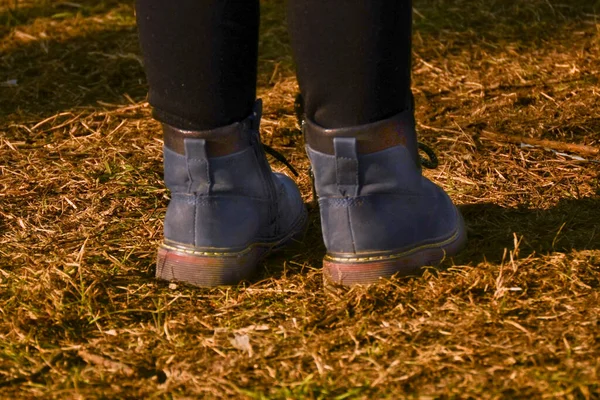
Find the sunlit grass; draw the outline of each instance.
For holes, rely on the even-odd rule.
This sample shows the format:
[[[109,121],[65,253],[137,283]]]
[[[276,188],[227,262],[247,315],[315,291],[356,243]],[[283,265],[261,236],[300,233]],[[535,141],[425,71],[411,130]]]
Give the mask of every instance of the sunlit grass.
[[[168,196],[162,182],[162,143],[158,124],[152,120],[136,34],[133,1],[9,1],[0,4],[0,397],[11,398],[370,398],[599,398],[598,323],[600,312],[600,202],[598,163],[577,161],[551,151],[489,141],[479,135],[484,130],[599,147],[598,67],[600,58],[596,2],[579,0],[564,4],[554,1],[415,0],[414,83],[420,139],[437,149],[441,166],[425,174],[450,193],[465,215],[470,237],[469,247],[440,272],[429,271],[421,278],[391,280],[341,293],[323,291],[320,270],[323,253],[317,209],[310,208],[310,227],[303,242],[270,258],[256,281],[235,287],[201,289],[154,280],[154,262]],[[301,172],[298,182],[307,203],[311,198],[307,161],[293,111],[296,85],[282,1],[264,1],[259,67],[259,94],[265,101],[262,139],[285,154]],[[251,352],[236,345],[235,336],[248,336]],[[274,170],[286,170],[274,161]]]

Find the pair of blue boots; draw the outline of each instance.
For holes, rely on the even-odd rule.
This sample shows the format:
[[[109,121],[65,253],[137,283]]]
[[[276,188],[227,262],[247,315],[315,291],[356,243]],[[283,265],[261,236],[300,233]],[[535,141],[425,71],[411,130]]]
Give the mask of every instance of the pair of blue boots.
[[[327,251],[323,261],[324,278],[328,284],[347,286],[372,283],[391,276],[416,274],[424,266],[439,264],[444,258],[458,252],[467,240],[461,215],[445,192],[422,175],[417,145],[413,110],[408,110],[391,118],[368,125],[338,129],[325,129],[307,120],[303,126],[307,152],[311,162],[320,209],[323,236]],[[165,183],[172,193],[164,223],[164,242],[159,246],[156,275],[161,279],[183,281],[199,286],[214,286],[235,284],[252,276],[265,256],[302,235],[306,226],[307,214],[297,186],[288,176],[271,172],[259,135],[261,104],[259,100],[254,112],[244,121],[211,131],[183,131],[164,125],[164,157]]]

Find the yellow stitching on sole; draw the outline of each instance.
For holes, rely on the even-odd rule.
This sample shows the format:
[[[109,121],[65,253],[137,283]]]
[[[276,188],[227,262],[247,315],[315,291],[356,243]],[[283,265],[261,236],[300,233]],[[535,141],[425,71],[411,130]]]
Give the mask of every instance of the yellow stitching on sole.
[[[182,248],[170,245],[163,242],[160,247],[167,250],[198,256],[217,257],[222,256],[235,257],[239,257],[245,255],[253,250],[254,247],[260,246],[265,247],[270,247],[268,246],[263,246],[263,244],[256,243],[239,252],[214,252],[200,251]]]
[[[445,241],[421,246],[412,249],[402,253],[398,253],[390,255],[380,256],[364,257],[344,258],[327,255],[324,258],[325,261],[330,261],[342,263],[363,262],[390,260],[401,258],[417,252],[423,250],[437,247],[442,246],[449,244],[457,239],[459,235],[458,229],[453,235],[453,236],[446,240]]]
[[[304,211],[298,220],[294,224],[294,229],[292,229],[289,235],[274,243],[259,242],[252,244],[245,249],[237,252],[201,251],[179,247],[162,242],[159,247],[169,250],[196,256],[213,257],[241,257],[251,252],[255,247],[264,247],[269,251],[294,237],[294,236],[299,233],[294,231],[295,228],[303,226],[308,216],[306,211]]]

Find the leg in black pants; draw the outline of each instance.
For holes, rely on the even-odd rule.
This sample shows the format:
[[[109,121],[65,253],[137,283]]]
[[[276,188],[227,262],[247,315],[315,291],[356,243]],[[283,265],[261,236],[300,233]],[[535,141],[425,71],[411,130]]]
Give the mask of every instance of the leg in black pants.
[[[181,129],[204,130],[227,125],[245,119],[251,112],[255,101],[259,20],[259,0],[230,1],[216,0],[176,0],[172,1],[154,0],[137,0],[137,19],[146,72],[150,88],[150,102],[154,109],[155,115],[160,121]]]
[[[150,90],[150,100],[158,120],[183,129],[208,129],[242,120],[250,113],[255,96],[259,7],[258,1],[186,0],[173,1],[137,0],[137,16]],[[369,123],[391,116],[406,108],[410,89],[411,1],[387,0],[345,1],[342,7],[336,2],[317,0],[288,0],[288,14],[290,28],[307,117],[324,127],[331,128]]]
[[[357,0],[338,2],[315,0],[288,0],[288,17],[295,58],[297,62],[297,75],[304,101],[306,116],[312,121],[326,128],[337,128],[371,123],[394,115],[410,106],[411,33],[412,9],[410,0]]]

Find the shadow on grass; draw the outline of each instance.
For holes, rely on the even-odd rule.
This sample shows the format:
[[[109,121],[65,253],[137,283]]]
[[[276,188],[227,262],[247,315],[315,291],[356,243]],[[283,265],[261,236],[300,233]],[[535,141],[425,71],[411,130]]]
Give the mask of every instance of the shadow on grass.
[[[467,247],[452,260],[454,265],[476,265],[482,262],[501,264],[505,250],[510,251],[514,249],[514,237],[522,238],[519,249],[521,258],[534,253],[541,255],[553,252],[564,252],[600,249],[600,196],[594,198],[572,199],[563,199],[554,207],[547,210],[531,209],[509,209],[490,203],[460,206],[465,219],[469,236]],[[304,239],[268,258],[264,270],[253,282],[269,278],[279,279],[305,273],[311,268],[321,268],[322,259],[326,251],[322,241],[317,208],[310,211],[309,227]]]
[[[547,210],[531,209],[509,209],[489,203],[462,206],[461,210],[465,218],[469,235],[469,241],[466,249],[454,259],[456,264],[475,264],[485,261],[496,263],[502,262],[504,249],[513,250],[515,237],[522,238],[520,249],[521,257],[531,254],[547,254],[553,252],[563,252],[600,249],[600,196],[592,198],[574,199],[563,199],[555,206]]]
[[[8,5],[0,8],[0,40],[8,34],[12,28],[27,25],[32,23],[39,18],[49,18],[53,20],[58,20],[80,16],[87,17],[104,13],[114,8],[127,4],[133,4],[134,0],[80,0],[76,2],[51,2],[47,0],[34,0],[25,3],[21,1],[15,6]]]
[[[144,100],[147,91],[144,74],[138,54],[137,34],[134,27],[95,32],[63,42],[51,41],[41,44],[37,42],[22,45],[2,57],[0,73],[0,81],[17,80],[17,86],[0,88],[0,118],[4,119],[9,115],[16,119],[22,114],[26,115],[45,116],[83,106],[98,106],[98,101],[123,103],[125,94],[138,101]],[[0,122],[1,126],[10,122]]]
[[[136,102],[144,100],[148,90],[141,57],[138,34],[134,19],[133,1],[103,1],[98,3],[87,0],[76,3],[82,7],[75,7],[61,3],[56,5],[23,6],[17,10],[0,12],[0,40],[12,30],[20,30],[26,25],[32,25],[37,18],[46,18],[48,22],[37,24],[24,36],[6,39],[0,60],[0,82],[17,81],[15,86],[0,86],[0,126],[6,126],[16,122],[28,125],[49,116],[78,107],[95,107],[101,102],[124,104],[132,99]],[[270,86],[275,70],[291,74],[291,52],[289,48],[289,39],[285,36],[286,26],[281,16],[284,9],[283,4],[264,4],[262,16],[261,57],[259,68],[259,83]],[[49,34],[44,30],[51,24],[53,32]],[[70,38],[58,39],[62,35]]]
[[[475,39],[482,45],[492,48],[499,44],[516,43],[533,46],[569,33],[573,29],[582,30],[584,21],[590,22],[590,26],[595,24],[597,17],[596,13],[600,10],[600,1],[574,0],[567,2],[559,0],[518,0],[514,1],[496,0],[415,0],[413,3],[415,32],[424,35],[432,35],[440,38],[445,38],[455,46],[474,44],[455,40],[455,34],[467,33],[465,39]],[[565,31],[565,27],[571,28]]]
[[[98,106],[98,102],[123,104],[129,97],[139,102],[145,98],[147,91],[134,21],[133,0],[121,1],[116,0],[100,1],[84,0],[76,3],[63,3],[51,5],[46,2],[37,2],[33,5],[25,5],[13,11],[0,12],[0,28],[18,31],[26,24],[30,25],[25,34],[18,35],[5,40],[0,66],[0,82],[16,81],[16,85],[0,86],[0,126],[32,121],[64,111],[70,111],[75,107]],[[37,18],[47,18],[35,24]],[[11,121],[2,121],[9,115]]]
[[[137,101],[143,99],[147,91],[140,57],[136,30],[131,20],[127,28],[110,26],[114,22],[109,20],[103,30],[64,41],[49,40],[42,45],[37,41],[17,46],[3,54],[0,70],[0,81],[16,79],[19,83],[18,88],[0,88],[0,117],[17,113],[31,113],[41,117],[75,107],[94,105],[99,101],[112,102],[123,101],[123,95],[127,94]],[[485,47],[487,52],[500,51],[507,42],[520,42],[525,46],[519,51],[527,51],[527,46],[536,46],[559,35],[571,35],[574,29],[589,29],[580,22],[592,19],[599,2],[576,0],[567,5],[554,0],[521,0],[507,3],[501,0],[488,1],[478,0],[416,0],[415,32],[424,40],[432,36],[447,37],[450,42],[448,52],[464,48]],[[39,17],[61,19],[77,16],[94,16],[125,6],[133,20],[133,0],[109,0],[103,1],[83,0],[75,4],[39,2],[0,12],[0,38],[16,27],[30,23]],[[283,33],[280,26],[273,23],[280,16],[279,21],[285,21],[283,1],[263,3],[266,16],[261,34],[262,50],[270,54],[262,63],[289,62],[287,39],[278,44],[274,44]]]
[[[263,268],[251,282],[254,283],[264,279],[283,279],[295,276],[301,274],[307,274],[310,269],[320,269],[322,265],[322,260],[326,251],[322,238],[319,212],[318,208],[310,204],[305,204],[308,210],[308,222],[303,236],[299,238],[294,242],[270,256],[265,260]]]

